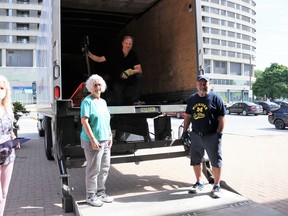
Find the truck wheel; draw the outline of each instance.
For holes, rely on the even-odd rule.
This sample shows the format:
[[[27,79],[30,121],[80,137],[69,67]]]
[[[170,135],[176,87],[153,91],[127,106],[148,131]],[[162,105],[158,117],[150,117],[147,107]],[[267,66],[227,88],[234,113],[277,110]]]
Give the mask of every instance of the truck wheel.
[[[44,130],[40,130],[39,129],[38,134],[40,137],[44,137],[45,131]]]
[[[73,204],[72,197],[71,195],[67,195],[63,197],[62,198],[62,208],[64,209],[65,213],[68,213],[73,212]]]
[[[45,130],[44,135],[45,133],[44,138],[44,146],[46,158],[49,160],[54,160],[54,157],[52,155],[52,139],[51,126],[51,122],[50,118],[46,118],[42,121],[44,121],[44,132]]]

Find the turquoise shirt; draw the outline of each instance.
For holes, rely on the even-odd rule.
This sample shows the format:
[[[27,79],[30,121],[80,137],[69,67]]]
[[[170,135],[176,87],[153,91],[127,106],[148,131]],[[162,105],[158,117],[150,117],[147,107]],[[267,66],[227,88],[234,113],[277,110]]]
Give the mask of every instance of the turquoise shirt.
[[[82,101],[81,106],[80,117],[88,117],[90,126],[97,141],[102,141],[109,140],[110,134],[111,134],[110,121],[110,114],[105,100],[101,98],[97,99],[94,98],[90,95],[89,95],[85,97],[86,98]],[[86,133],[86,132],[83,126],[82,127],[82,131],[80,135],[80,138],[88,142],[90,142],[90,140]]]

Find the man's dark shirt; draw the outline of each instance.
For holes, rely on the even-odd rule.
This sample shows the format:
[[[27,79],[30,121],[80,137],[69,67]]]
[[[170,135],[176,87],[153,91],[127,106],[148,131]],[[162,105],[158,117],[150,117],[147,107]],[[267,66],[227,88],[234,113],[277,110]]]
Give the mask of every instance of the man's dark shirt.
[[[120,76],[122,72],[128,69],[134,69],[134,66],[140,64],[140,62],[136,53],[134,50],[130,50],[130,51],[126,57],[125,58],[122,49],[117,49],[116,51],[105,56],[107,63],[108,63],[110,72],[109,72],[114,79],[119,80],[120,80]]]
[[[186,111],[191,117],[192,128],[198,132],[214,132],[217,130],[219,122],[218,117],[220,116],[224,116],[226,112],[224,104],[220,96],[219,96],[212,92],[211,92],[205,97],[201,97],[196,93],[192,95],[188,98],[187,104]]]

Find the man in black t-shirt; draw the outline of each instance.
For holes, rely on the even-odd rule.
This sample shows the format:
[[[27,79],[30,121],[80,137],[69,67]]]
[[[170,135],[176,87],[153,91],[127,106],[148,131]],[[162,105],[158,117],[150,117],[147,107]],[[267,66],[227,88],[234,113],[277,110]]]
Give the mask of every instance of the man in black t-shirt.
[[[104,56],[97,56],[88,51],[87,54],[91,59],[97,62],[107,62],[111,71],[113,81],[113,85],[116,96],[116,105],[124,105],[124,93],[126,86],[131,84],[135,87],[133,93],[132,92],[131,104],[136,105],[140,105],[145,103],[139,100],[141,91],[142,79],[142,70],[140,62],[136,53],[132,48],[133,44],[133,38],[130,36],[125,36],[122,42],[122,48],[114,51]]]
[[[225,107],[221,97],[213,92],[209,92],[209,83],[210,79],[205,75],[198,75],[196,84],[198,92],[192,95],[188,98],[185,118],[184,119],[184,125],[182,137],[182,141],[190,141],[190,148],[191,164],[194,170],[196,181],[189,193],[196,193],[204,188],[204,182],[202,178],[202,163],[204,155],[204,151],[206,151],[211,163],[214,177],[214,184],[211,192],[212,198],[218,198],[221,196],[220,189],[220,185],[222,161],[222,134],[224,126]],[[192,130],[190,134],[188,133],[188,129],[191,122]]]

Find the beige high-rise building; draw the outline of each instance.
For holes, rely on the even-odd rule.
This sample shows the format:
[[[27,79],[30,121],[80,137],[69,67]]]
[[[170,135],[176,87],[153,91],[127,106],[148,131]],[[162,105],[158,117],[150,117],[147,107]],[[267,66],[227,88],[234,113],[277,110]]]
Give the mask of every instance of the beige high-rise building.
[[[256,43],[256,9],[255,11],[256,4],[255,0],[201,0],[201,4],[203,47],[203,53],[205,73],[206,73],[212,78],[212,87],[214,91],[221,95],[225,102],[233,102],[242,100],[247,101],[252,99],[251,85],[255,79],[254,75]]]
[[[36,80],[36,74],[34,70],[36,66],[36,49],[38,30],[41,12],[42,0],[0,0],[0,74],[6,76],[9,80],[12,87],[12,97],[13,101],[19,101],[25,104],[33,102],[32,89],[32,82]]]

